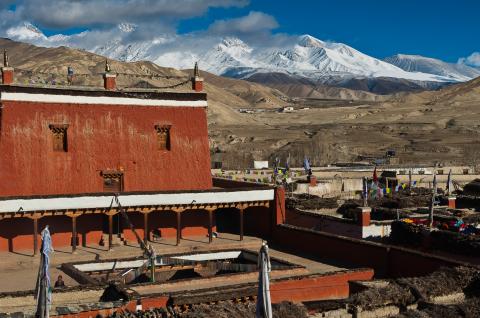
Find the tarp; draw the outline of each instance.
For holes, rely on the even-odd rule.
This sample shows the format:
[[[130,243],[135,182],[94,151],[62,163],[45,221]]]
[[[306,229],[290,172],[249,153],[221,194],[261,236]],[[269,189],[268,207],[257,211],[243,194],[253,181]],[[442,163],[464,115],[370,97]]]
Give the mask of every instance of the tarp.
[[[257,299],[256,310],[256,318],[273,318],[272,311],[270,292],[269,274],[271,271],[271,266],[269,257],[268,252],[268,246],[265,241],[260,249],[258,261],[259,273],[259,279]]]
[[[261,169],[268,168],[269,164],[268,166],[268,161],[254,161],[254,168],[257,169]]]
[[[42,244],[41,245],[41,256],[38,275],[37,279],[36,288],[35,299],[37,300],[37,304],[36,317],[43,318],[48,318],[51,301],[51,285],[49,273],[49,255],[53,250],[51,238],[49,230],[47,225],[41,233]]]

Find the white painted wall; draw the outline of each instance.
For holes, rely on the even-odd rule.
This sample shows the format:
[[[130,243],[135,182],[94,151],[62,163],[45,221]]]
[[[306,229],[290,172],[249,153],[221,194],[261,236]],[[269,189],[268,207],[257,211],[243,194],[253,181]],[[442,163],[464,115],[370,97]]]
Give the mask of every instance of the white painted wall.
[[[385,237],[390,235],[391,228],[391,224],[371,224],[368,226],[362,227],[362,238],[375,237]]]
[[[148,99],[124,97],[88,96],[59,95],[51,94],[38,94],[22,93],[0,92],[0,101],[17,101],[28,102],[51,103],[74,104],[87,104],[124,105],[147,106],[184,107],[207,107],[207,101],[203,100],[189,101],[165,100]]]
[[[122,195],[118,196],[121,206],[141,206],[203,204],[228,203],[263,201],[270,201],[274,199],[274,189],[268,189],[266,190],[236,191],[228,192],[207,192],[183,193],[134,194]],[[113,195],[108,196],[89,196],[67,197],[44,198],[0,200],[0,213],[23,211],[41,211],[75,209],[88,209],[116,207]]]

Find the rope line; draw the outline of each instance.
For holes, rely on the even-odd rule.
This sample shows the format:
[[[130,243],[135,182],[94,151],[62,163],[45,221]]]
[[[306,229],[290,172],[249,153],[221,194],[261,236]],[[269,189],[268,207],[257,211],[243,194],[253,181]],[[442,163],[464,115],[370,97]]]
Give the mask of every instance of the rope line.
[[[28,70],[19,68],[15,68],[17,72],[26,76],[30,78],[30,81],[36,81],[32,77],[38,76],[37,80],[46,84],[57,85],[56,81],[62,78],[66,79],[60,83],[71,83],[73,77],[79,77],[85,78],[92,77],[97,77],[102,75],[105,73],[83,73],[65,74],[37,71]],[[156,73],[146,74],[136,74],[120,72],[115,72],[111,74],[114,74],[118,76],[132,77],[140,79],[155,79],[178,80],[183,80],[180,82],[169,85],[160,86],[152,85],[154,89],[171,89],[179,87],[184,85],[190,82],[190,78],[183,76],[176,76],[164,75]],[[137,87],[124,87],[127,88],[139,88]],[[39,77],[42,76],[43,78]]]
[[[185,76],[179,76],[165,75],[157,73],[145,74],[138,74],[122,72],[112,72],[112,74],[123,76],[140,77],[142,78],[147,77],[152,78],[175,79],[185,79]],[[22,73],[31,74],[31,75],[38,74],[54,76],[63,76],[63,74],[57,73],[39,71],[35,71],[19,68],[15,68],[15,71]],[[103,71],[99,73],[74,73],[70,75],[77,76],[97,76],[105,74]],[[67,75],[69,74],[64,74]]]

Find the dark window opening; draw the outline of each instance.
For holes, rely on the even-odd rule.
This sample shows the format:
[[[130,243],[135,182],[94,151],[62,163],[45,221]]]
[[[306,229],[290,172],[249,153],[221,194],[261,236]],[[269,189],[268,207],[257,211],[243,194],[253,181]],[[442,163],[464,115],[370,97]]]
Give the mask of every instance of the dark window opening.
[[[465,175],[469,174],[469,169],[463,169],[463,174]]]
[[[52,137],[53,149],[56,152],[68,152],[68,136],[67,134],[68,124],[62,124],[58,125],[52,124],[49,127],[52,133]]]
[[[113,171],[105,171],[107,172],[102,172],[101,174],[103,178],[103,188],[104,192],[111,192],[118,193],[123,191],[123,172]]]
[[[158,149],[161,150],[169,150],[171,149],[170,134],[170,130],[171,126],[167,125],[156,125],[155,128],[157,133],[157,137]]]

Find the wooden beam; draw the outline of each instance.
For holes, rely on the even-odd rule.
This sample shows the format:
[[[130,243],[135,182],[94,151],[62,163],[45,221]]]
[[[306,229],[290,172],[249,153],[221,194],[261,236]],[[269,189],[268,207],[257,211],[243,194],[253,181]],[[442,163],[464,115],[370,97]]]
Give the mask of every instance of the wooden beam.
[[[148,218],[148,214],[150,213],[143,213],[144,217],[144,243],[147,244],[149,236],[148,233],[149,235]]]
[[[240,218],[240,241],[243,241],[244,233],[244,208],[240,208],[239,210]]]
[[[109,213],[108,216],[108,227],[109,231],[108,240],[108,250],[110,250],[112,249],[113,239],[113,215],[115,214]]]
[[[212,243],[213,239],[213,214],[216,209],[217,208],[210,207],[205,209],[208,211],[209,222],[208,231],[209,239],[209,243]]]
[[[176,212],[177,227],[176,228],[177,233],[176,238],[176,245],[178,245],[180,244],[181,236],[181,212]]]
[[[74,253],[76,252],[77,244],[77,216],[71,218],[72,220],[72,253]]]
[[[38,247],[38,218],[33,218],[33,250],[34,250],[33,254],[36,255],[37,255]]]

